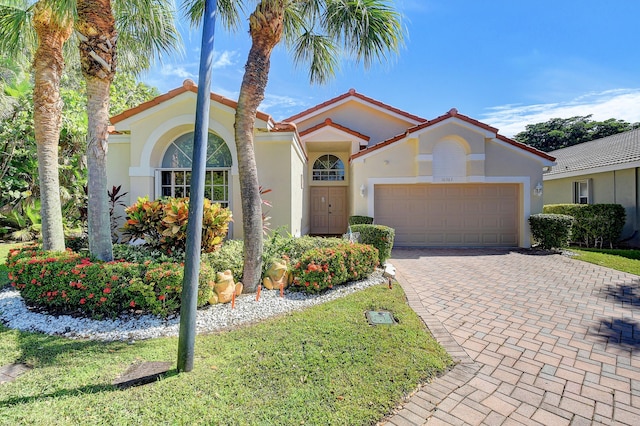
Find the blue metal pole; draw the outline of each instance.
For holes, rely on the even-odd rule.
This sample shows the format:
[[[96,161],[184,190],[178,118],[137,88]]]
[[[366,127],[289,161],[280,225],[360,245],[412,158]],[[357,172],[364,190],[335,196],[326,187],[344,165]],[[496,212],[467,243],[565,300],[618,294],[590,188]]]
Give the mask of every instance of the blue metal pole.
[[[215,27],[215,20],[217,12],[217,0],[206,0],[204,12],[198,87],[194,136],[194,143],[187,231],[186,252],[183,283],[181,298],[179,339],[177,370],[181,372],[188,372],[193,369],[196,328],[197,300],[201,248],[206,160],[210,103],[210,95]]]

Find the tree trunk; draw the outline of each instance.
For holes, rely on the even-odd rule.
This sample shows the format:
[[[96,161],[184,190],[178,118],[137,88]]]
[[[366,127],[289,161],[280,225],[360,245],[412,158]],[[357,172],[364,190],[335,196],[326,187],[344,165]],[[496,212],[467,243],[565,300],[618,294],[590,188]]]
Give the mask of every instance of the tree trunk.
[[[252,39],[252,45],[245,68],[245,72],[241,86],[235,118],[235,135],[242,205],[244,240],[244,266],[243,279],[244,291],[251,293],[256,291],[262,274],[263,237],[262,207],[253,142],[254,127],[258,108],[264,97],[270,66],[270,57],[272,50],[281,39],[283,28],[284,6],[282,1],[261,2],[250,17],[250,32]]]
[[[60,80],[64,67],[63,46],[72,33],[72,21],[58,22],[50,10],[39,1],[34,8],[33,22],[38,41],[33,63],[34,73],[34,130],[37,149],[41,204],[43,250],[64,251],[65,247],[60,195],[59,176],[58,147],[60,134],[63,102],[60,96]]]
[[[87,101],[88,123],[87,150],[88,184],[88,232],[90,253],[102,261],[113,261],[113,247],[111,237],[107,182],[107,165],[109,109],[109,89],[115,73],[116,61],[116,46],[117,36],[110,0],[77,0],[78,14],[77,27],[82,70],[87,84]]]

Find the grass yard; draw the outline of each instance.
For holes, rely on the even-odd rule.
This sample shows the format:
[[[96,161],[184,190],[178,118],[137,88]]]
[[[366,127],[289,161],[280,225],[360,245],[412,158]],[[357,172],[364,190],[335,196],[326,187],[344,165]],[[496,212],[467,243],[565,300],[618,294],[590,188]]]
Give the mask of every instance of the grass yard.
[[[421,320],[407,305],[401,287],[397,285],[391,290],[381,284],[335,301],[228,332],[197,336],[194,371],[177,375],[174,369],[154,384],[121,390],[110,384],[132,363],[139,361],[176,361],[178,338],[161,338],[133,343],[78,341],[12,330],[0,326],[0,365],[16,362],[26,363],[34,367],[15,382],[0,385],[0,423],[9,425],[22,424],[64,425],[71,424],[103,424],[126,425],[156,424],[293,425],[363,425],[376,423],[418,385],[451,365],[449,356],[430,336]],[[369,326],[365,317],[365,310],[391,310],[400,324],[392,326]]]
[[[577,254],[574,258],[580,260],[628,273],[640,275],[640,250],[592,249],[578,249],[573,247],[569,249]]]

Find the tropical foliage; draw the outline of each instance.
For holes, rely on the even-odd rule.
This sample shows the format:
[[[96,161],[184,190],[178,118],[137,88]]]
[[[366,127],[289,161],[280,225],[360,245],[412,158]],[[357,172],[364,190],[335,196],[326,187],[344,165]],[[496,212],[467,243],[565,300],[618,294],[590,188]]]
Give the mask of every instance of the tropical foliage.
[[[33,108],[33,84],[27,73],[27,67],[14,64],[15,71],[4,73],[0,85],[4,108],[0,120],[0,237],[11,237],[10,233],[20,230],[31,223],[40,223],[39,199],[40,193],[35,137],[32,114]],[[77,68],[67,68],[61,79],[61,97],[64,104],[62,112],[62,125],[58,147],[60,195],[65,233],[86,229],[86,199],[87,167],[85,158],[87,125],[86,94],[85,84]],[[118,73],[112,86],[110,114],[114,115],[133,107],[158,95],[158,90],[138,82],[131,73]],[[39,239],[41,232],[19,232],[21,239],[29,235]],[[37,221],[30,220],[36,213]]]
[[[640,123],[631,124],[626,121],[612,118],[602,121],[598,121],[591,119],[592,115],[585,116],[577,116],[569,118],[554,118],[545,122],[527,125],[525,130],[515,135],[514,139],[545,152],[549,152],[558,149],[567,147],[627,131],[640,127]]]
[[[146,245],[170,255],[174,252],[182,253],[186,252],[186,239],[189,209],[189,198],[166,198],[150,201],[147,196],[139,199],[136,203],[126,208],[127,220],[123,229],[123,237],[125,242],[139,239],[144,240]],[[228,232],[228,225],[231,220],[231,214],[230,210],[208,200],[204,200],[201,247],[202,252],[207,253],[214,251],[221,245]]]

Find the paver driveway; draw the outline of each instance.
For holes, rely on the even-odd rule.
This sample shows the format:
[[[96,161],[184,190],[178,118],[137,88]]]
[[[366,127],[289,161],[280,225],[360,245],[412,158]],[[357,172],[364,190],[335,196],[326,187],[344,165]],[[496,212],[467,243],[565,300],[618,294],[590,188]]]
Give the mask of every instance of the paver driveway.
[[[421,389],[386,424],[390,425],[441,424],[493,424],[497,425],[526,424],[560,425],[609,424],[640,425],[640,278],[559,255],[536,255],[524,250],[401,250],[393,250],[391,262],[398,268],[398,280],[406,291],[410,304],[425,321],[436,338],[459,363],[454,369]]]

